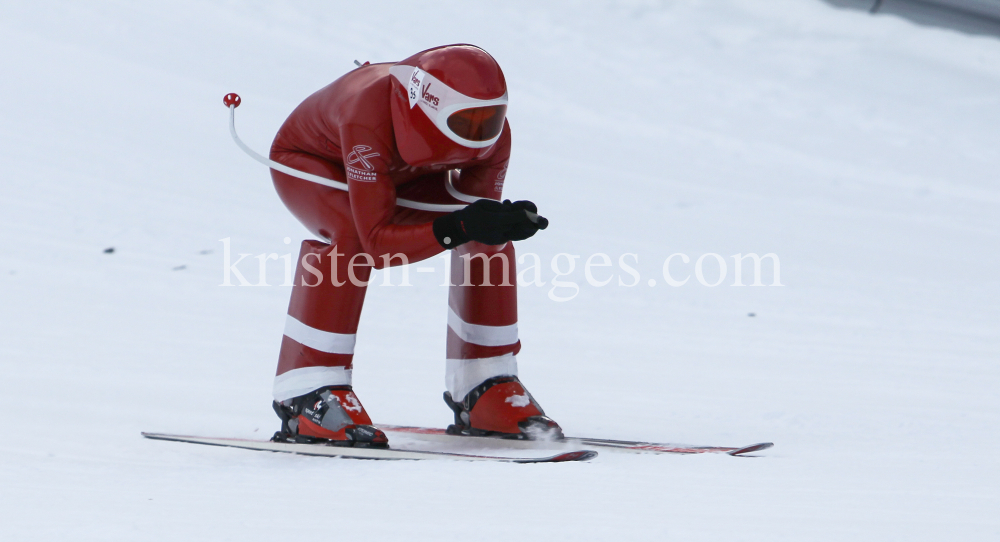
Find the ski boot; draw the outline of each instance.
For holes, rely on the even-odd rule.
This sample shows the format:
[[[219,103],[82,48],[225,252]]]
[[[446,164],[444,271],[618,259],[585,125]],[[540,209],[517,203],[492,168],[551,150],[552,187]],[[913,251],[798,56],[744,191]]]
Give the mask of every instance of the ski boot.
[[[509,439],[534,440],[557,440],[563,438],[562,430],[556,422],[544,415],[543,410],[515,376],[504,376],[489,379],[470,391],[468,395],[457,403],[447,390],[444,394],[444,401],[453,410],[456,422],[448,427],[447,433],[457,435],[498,437]]]
[[[275,433],[271,440],[275,442],[314,443],[343,446],[388,448],[388,440],[384,433],[373,426],[370,418],[350,386],[327,386],[305,395],[279,402],[275,401],[272,406],[282,422],[281,430]]]

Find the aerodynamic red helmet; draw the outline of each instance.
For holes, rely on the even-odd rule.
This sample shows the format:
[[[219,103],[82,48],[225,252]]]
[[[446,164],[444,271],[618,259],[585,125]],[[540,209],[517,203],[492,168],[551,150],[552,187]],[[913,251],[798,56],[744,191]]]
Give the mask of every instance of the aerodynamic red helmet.
[[[507,106],[507,91],[504,76],[495,59],[479,47],[466,44],[458,44],[433,48],[416,54],[390,67],[392,85],[391,108],[395,138],[398,150],[404,161],[412,166],[461,163],[486,155],[500,136],[504,126]]]

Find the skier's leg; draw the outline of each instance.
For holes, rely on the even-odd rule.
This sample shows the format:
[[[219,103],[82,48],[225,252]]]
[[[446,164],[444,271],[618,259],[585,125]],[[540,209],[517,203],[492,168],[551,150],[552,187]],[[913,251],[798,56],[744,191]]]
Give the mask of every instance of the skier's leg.
[[[452,251],[447,344],[446,388],[445,400],[455,412],[455,424],[450,431],[474,434],[515,434],[532,438],[540,431],[558,434],[558,424],[544,416],[544,412],[518,380],[516,355],[520,349],[517,328],[516,259],[513,245],[493,246],[469,242]]]
[[[347,193],[292,178],[277,171],[271,171],[276,187],[286,206],[314,233],[331,242],[307,240],[302,243],[298,260],[273,389],[275,411],[282,420],[282,428],[274,439],[307,442],[321,440],[339,444],[384,446],[387,442],[383,433],[371,427],[371,420],[353,391],[351,378],[355,337],[371,269],[366,258],[352,259],[363,251],[351,217]],[[343,172],[337,167],[311,156],[287,152],[279,161],[294,167],[333,178],[343,177]]]
[[[346,262],[356,253],[345,243],[326,244],[319,241],[305,240],[301,247],[281,347],[273,391],[274,399],[279,402],[299,396],[325,386],[348,386],[352,384],[351,377],[355,337],[367,285],[355,285],[348,279]],[[356,266],[353,273],[358,281],[366,281],[371,269],[366,266]]]

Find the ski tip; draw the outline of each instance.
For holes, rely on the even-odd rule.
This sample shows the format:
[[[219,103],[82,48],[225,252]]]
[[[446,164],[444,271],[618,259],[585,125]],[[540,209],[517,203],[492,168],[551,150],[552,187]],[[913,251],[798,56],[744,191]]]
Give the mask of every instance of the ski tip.
[[[189,439],[198,437],[192,437],[180,435],[167,434],[163,433],[147,432],[144,431],[140,433],[142,437],[154,440],[174,441],[183,442]]]
[[[764,443],[759,443],[747,446],[734,450],[727,452],[730,455],[734,456],[738,456],[743,454],[750,453],[763,450],[770,448],[774,446],[774,444],[770,442],[766,442]]]
[[[576,451],[559,454],[542,460],[545,462],[561,462],[584,461],[588,461],[594,458],[599,454],[595,451],[589,450],[579,450],[581,451]]]

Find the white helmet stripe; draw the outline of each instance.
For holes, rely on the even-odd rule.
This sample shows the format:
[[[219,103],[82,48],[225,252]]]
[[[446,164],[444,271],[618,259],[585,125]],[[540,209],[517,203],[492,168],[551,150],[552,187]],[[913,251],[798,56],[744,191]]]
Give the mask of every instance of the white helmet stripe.
[[[472,108],[500,105],[508,105],[508,93],[496,99],[482,100],[467,96],[453,89],[430,74],[416,67],[399,64],[390,67],[390,73],[403,87],[407,88],[410,109],[417,105],[444,135],[456,143],[469,148],[483,148],[492,146],[499,138],[503,130],[489,140],[481,141],[468,140],[457,135],[447,124],[448,117],[457,111]]]

